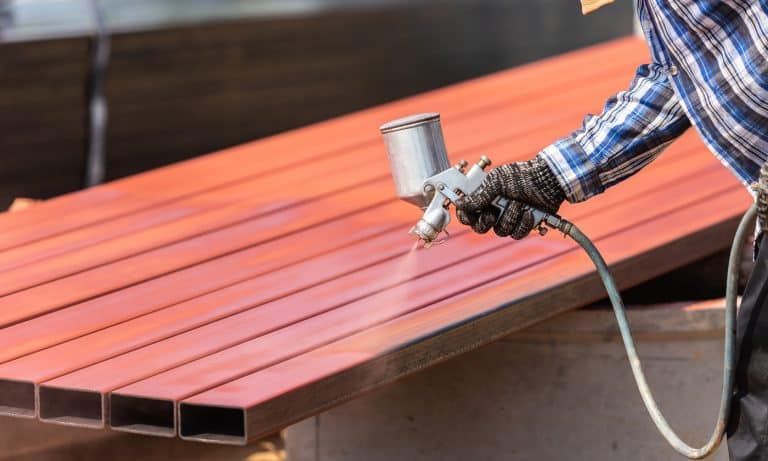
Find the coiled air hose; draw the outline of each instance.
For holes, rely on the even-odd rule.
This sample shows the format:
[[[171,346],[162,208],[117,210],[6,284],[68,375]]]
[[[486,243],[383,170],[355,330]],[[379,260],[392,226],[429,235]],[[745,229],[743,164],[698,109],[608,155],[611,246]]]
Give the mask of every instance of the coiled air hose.
[[[645,406],[652,420],[665,439],[678,453],[691,459],[701,459],[713,453],[721,443],[730,411],[730,405],[733,391],[736,356],[735,336],[736,330],[737,296],[739,277],[739,267],[745,242],[755,221],[757,208],[754,204],[746,213],[740,222],[731,247],[727,276],[725,319],[725,348],[723,370],[723,384],[718,418],[712,434],[707,443],[702,448],[694,448],[685,443],[672,429],[660,410],[645,377],[640,360],[637,353],[621,296],[604,259],[591,240],[573,224],[559,217],[550,215],[545,220],[546,224],[561,231],[579,244],[594,263],[607,292],[614,311],[633,375]]]

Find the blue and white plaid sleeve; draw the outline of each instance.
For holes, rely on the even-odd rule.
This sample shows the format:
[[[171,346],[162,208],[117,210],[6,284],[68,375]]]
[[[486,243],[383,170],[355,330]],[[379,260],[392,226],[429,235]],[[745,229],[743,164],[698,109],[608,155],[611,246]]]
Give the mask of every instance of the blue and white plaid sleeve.
[[[585,118],[582,128],[542,150],[539,155],[543,157],[558,179],[569,202],[579,202],[601,193],[609,187],[631,176],[653,160],[691,125],[670,84],[665,68],[657,64],[648,64],[639,67],[629,89],[619,93],[608,100],[602,113],[597,116],[589,115]]]

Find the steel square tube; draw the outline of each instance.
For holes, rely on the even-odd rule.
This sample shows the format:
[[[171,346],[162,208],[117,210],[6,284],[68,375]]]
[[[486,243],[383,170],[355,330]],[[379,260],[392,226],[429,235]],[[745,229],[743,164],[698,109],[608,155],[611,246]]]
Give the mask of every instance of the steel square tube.
[[[115,363],[105,362],[102,366],[103,368],[97,372],[93,371],[98,369],[100,366],[91,367],[90,377],[80,377],[79,381],[86,382],[91,381],[98,375],[109,375],[109,369],[117,370],[122,369],[130,362],[142,360],[136,357],[130,359],[124,361],[127,363]],[[299,334],[294,325],[283,331],[278,331],[271,335],[271,337],[278,337],[281,335],[285,337],[285,344],[272,348],[279,353],[282,353],[287,350],[291,350],[292,335]],[[331,320],[321,319],[315,323],[319,326],[308,326],[299,337],[303,337],[302,346],[306,345],[309,337],[312,337],[312,332],[320,329],[320,325],[325,324],[332,325],[336,325],[340,322]],[[502,270],[508,270],[510,269],[500,262],[494,262],[495,266],[487,269],[480,277],[484,279],[487,277],[492,277],[494,267],[498,270],[501,266]],[[69,375],[69,376],[46,384],[46,385],[59,386],[68,379],[70,380],[69,387],[77,387],[74,385],[78,380]],[[251,349],[247,356],[253,356],[269,357],[270,349],[259,349],[257,354]],[[349,309],[349,306],[344,306],[344,308],[340,308],[328,313],[327,316],[332,318],[337,315],[339,319],[344,319],[346,314],[339,314],[335,312],[345,309]],[[497,251],[498,257],[502,257],[505,261],[512,259],[508,253],[503,251]],[[453,289],[460,285],[462,282],[466,283],[466,279],[464,280],[458,280],[447,284]],[[205,367],[200,368],[200,362],[189,365],[189,369],[197,368],[204,369]],[[441,286],[444,282],[444,275],[443,278],[439,277],[433,277]],[[416,302],[415,294],[411,294],[408,301]],[[402,298],[402,293],[395,292],[395,298]],[[711,164],[708,168],[719,172],[719,170],[714,170],[716,166]],[[458,254],[467,256],[467,253],[462,251],[458,251]],[[371,301],[370,299],[364,299],[369,304],[376,301]],[[380,304],[387,305],[386,301],[382,301],[376,304]],[[535,241],[531,242],[525,242],[529,245],[532,245],[536,243]],[[332,335],[340,333],[334,331],[328,333]],[[683,184],[679,187],[688,187],[688,184]],[[254,340],[249,343],[256,344],[258,340]],[[359,316],[362,314],[358,313],[352,316]],[[419,283],[424,283],[424,280],[420,280]],[[252,346],[249,344],[243,346],[245,347]],[[150,378],[149,381],[155,380],[154,378]],[[367,319],[372,321],[373,315],[371,315],[371,319]],[[160,342],[155,346],[161,346]],[[156,353],[146,355],[158,355]],[[495,257],[490,260],[495,261]],[[78,375],[77,371],[73,375]],[[88,376],[87,371],[84,376]],[[426,276],[424,279],[428,278],[430,276]],[[167,344],[163,347],[169,347]],[[148,386],[153,386],[153,384],[149,384]],[[455,251],[457,247],[453,247]],[[361,302],[356,303],[361,305]],[[316,343],[311,343],[309,346]],[[321,339],[316,341],[323,341]],[[466,261],[467,257],[463,260]]]
[[[207,228],[223,227],[228,222],[242,221],[245,216],[256,216],[293,205],[323,194],[348,187],[352,178],[344,179],[335,168],[337,161],[361,167],[367,160],[356,151],[350,151],[320,159],[311,164],[332,178],[327,182],[316,181],[317,173],[303,166],[282,169],[231,183],[227,183],[199,193],[123,216],[101,222],[8,250],[0,252],[0,271],[8,282],[4,284],[2,294],[9,293],[116,259],[126,254],[133,254],[202,233]],[[285,188],[290,188],[294,195],[283,201]],[[314,186],[311,192],[305,187],[297,187],[306,182]],[[173,226],[173,230],[159,232],[162,227]],[[196,220],[186,226],[180,225],[191,219]],[[208,219],[201,220],[201,214],[208,215]]]
[[[266,178],[261,177],[188,198],[168,206],[156,208],[93,228],[89,228],[62,236],[76,241],[81,246],[74,251],[64,251],[37,261],[29,261],[16,257],[17,267],[2,272],[4,282],[0,290],[0,297],[118,260],[195,237],[252,219],[267,218],[271,213],[320,199],[326,194],[343,191],[364,181],[383,177],[383,163],[369,161],[356,150],[323,162],[318,162],[316,171],[306,168],[285,170]],[[115,229],[135,227],[140,220],[150,220],[147,229],[137,229],[125,235],[103,240],[104,236],[100,234],[104,227]],[[331,160],[343,162],[360,173],[358,177],[337,168]],[[285,190],[291,190],[290,197],[286,196]],[[91,236],[91,241],[83,237]]]
[[[55,314],[54,313],[54,315],[55,315]],[[17,344],[18,344],[18,343],[17,342]],[[13,375],[12,374],[12,376],[13,376]],[[49,375],[49,377],[50,377],[50,376]]]
[[[588,259],[575,250],[566,255],[428,307],[251,374],[185,400],[179,404],[180,435],[183,439],[206,442],[242,445],[287,425],[353,398],[410,373],[491,341],[557,313],[602,298],[602,286]],[[706,256],[715,240],[726,248],[742,210],[738,206],[749,206],[749,199],[740,185],[700,200],[693,206],[660,215],[598,240],[598,244],[622,286],[635,284],[673,267]]]
[[[40,391],[53,388],[64,392],[74,387],[67,384],[71,380],[83,379],[92,383],[101,376],[106,376],[98,381],[99,385],[106,384],[110,387],[116,386],[119,381],[128,382],[176,366],[182,365],[188,361],[219,351],[227,347],[237,347],[240,343],[250,345],[254,337],[271,339],[277,337],[281,339],[281,346],[290,351],[301,345],[314,343],[301,336],[313,329],[316,335],[334,335],[347,330],[337,325],[327,325],[324,329],[319,321],[313,322],[310,328],[301,330],[302,335],[296,336],[291,333],[292,326],[284,324],[291,321],[300,321],[308,315],[317,314],[331,309],[328,314],[332,316],[342,308],[333,309],[340,301],[324,301],[315,293],[308,290],[304,307],[305,312],[295,318],[291,317],[280,325],[269,329],[256,327],[250,330],[242,327],[225,339],[221,336],[259,315],[258,308],[240,315],[223,320],[102,363],[41,384]],[[113,426],[126,431],[135,431],[138,426],[141,431],[151,427],[151,433],[167,429],[167,424],[175,434],[175,422],[167,420],[159,427],[153,427],[148,420],[143,422],[119,414],[111,422],[116,425],[128,420],[128,426]],[[381,296],[372,295],[374,298],[401,299],[412,287],[411,283],[400,289],[395,288],[380,292]],[[371,275],[368,283],[372,283],[375,277],[382,279],[396,269],[396,264],[379,267]],[[284,297],[285,303],[275,302],[275,309],[286,308],[295,300]],[[45,413],[44,407],[49,403],[40,398],[41,416]],[[355,280],[348,280],[350,286],[366,286]],[[131,407],[124,405],[111,408],[110,412]],[[141,367],[127,368],[131,363],[140,363]],[[275,316],[271,311],[260,316]],[[105,391],[99,390],[93,396],[98,396]],[[422,294],[415,301],[431,294]],[[329,285],[328,291],[338,287]],[[310,299],[317,299],[314,306]],[[352,301],[356,307],[361,303]],[[360,317],[360,312],[356,311],[355,316]],[[434,276],[434,267],[430,273]],[[279,348],[275,352],[283,353]],[[111,374],[105,375],[108,370]]]
[[[390,290],[338,308],[283,329],[186,364],[116,390],[111,394],[133,399],[139,405],[145,397],[157,400],[161,398],[175,402],[243,375],[274,364],[359,331],[404,315],[494,280],[507,277],[531,265],[549,259],[553,259],[575,247],[572,242],[560,242],[560,246],[552,246],[553,241],[545,241],[546,245],[535,247],[536,241],[527,240],[521,244],[498,249],[480,258],[468,259],[459,264],[447,265],[452,270],[415,280],[399,290]],[[664,206],[626,217],[627,211],[617,208],[583,218],[583,227],[599,238],[616,231],[615,227],[607,229],[606,222],[620,222],[623,230],[679,206],[696,202],[703,196],[711,195],[712,191],[700,191],[695,194],[680,193],[692,185],[690,180],[646,195],[635,201],[649,200],[669,194],[671,198]],[[710,163],[711,172],[707,175],[698,175],[695,179],[703,181],[707,178],[713,179],[727,173]],[[633,201],[629,200],[624,205],[632,207]],[[295,342],[296,337],[302,338],[300,343]]]
[[[380,234],[338,250],[330,255],[324,254],[227,287],[129,320],[13,360],[0,365],[0,387],[23,386],[23,393],[19,392],[13,398],[9,395],[0,410],[0,414],[12,415],[26,411],[29,398],[34,399],[34,386],[42,382],[98,362],[247,310],[259,305],[303,290],[400,255],[407,250],[413,239],[403,231],[403,226],[397,226],[397,231]],[[102,427],[103,421],[99,412],[93,420],[77,419],[87,426]]]
[[[373,211],[385,218],[381,224],[370,219],[369,224],[353,233],[347,232],[352,222],[369,219],[355,214],[237,252],[227,255],[133,286],[24,322],[3,329],[0,338],[0,362],[4,362],[110,326],[220,289],[343,247],[375,237],[397,226],[402,226],[394,216],[397,211],[397,204],[387,204],[381,208],[375,207],[366,211]],[[309,243],[308,248],[295,245],[296,239]]]
[[[118,397],[111,402],[111,408],[118,408],[117,424],[128,432],[165,437],[176,437],[176,411],[174,403],[158,399],[145,399],[139,405],[132,399],[125,399]],[[93,393],[94,396],[98,396],[102,399],[107,399],[104,394]],[[107,405],[103,400],[102,408],[106,409]],[[106,418],[101,417],[102,421]]]
[[[193,197],[173,207],[181,207],[180,218],[135,233],[93,244],[74,252],[70,251],[4,272],[5,282],[0,290],[0,296],[15,293],[34,286],[139,253],[167,245],[249,219],[255,219],[280,207],[295,206],[323,194],[342,191],[346,188],[388,177],[385,157],[380,154],[381,148],[377,145],[361,150],[355,150],[333,158],[329,161],[318,161],[297,170],[293,169],[265,178],[258,178],[211,194]],[[529,132],[534,128],[553,124],[551,113],[542,110],[548,108],[553,112],[562,105],[581,108],[581,104],[570,104],[570,100],[584,100],[585,90],[582,86],[527,103],[536,108],[533,115],[524,107],[506,107],[491,113],[456,122],[455,134],[461,135],[455,148],[459,151],[487,141],[481,137],[484,132],[490,138],[490,132],[477,129],[487,124],[483,119],[489,117],[508,119],[513,126],[506,135]],[[624,82],[625,76],[612,76],[591,85],[600,88]],[[223,201],[229,205],[198,213],[192,213],[201,204],[219,204]],[[286,190],[298,191],[288,200],[278,200]],[[356,174],[350,175],[347,168],[354,168]],[[584,109],[571,109],[571,113],[580,112]],[[150,210],[155,216],[160,211]],[[342,163],[346,168],[337,168]]]
[[[35,383],[24,380],[8,379],[6,380],[0,380],[0,414],[17,417],[28,418],[33,418],[37,416],[36,407],[36,402]]]
[[[251,339],[285,327],[309,317],[384,290],[389,290],[416,277],[432,274],[446,263],[459,263],[495,248],[503,246],[505,242],[483,239],[468,233],[454,239],[454,247],[462,251],[450,253],[436,251],[426,260],[420,260],[412,273],[397,274],[403,260],[402,254],[410,247],[408,236],[401,231],[401,245],[392,245],[390,252],[399,248],[400,257],[391,258],[344,276],[255,307],[178,335],[82,370],[83,375],[95,374],[94,379],[104,382],[126,380],[125,371],[145,373],[153,369],[159,371]],[[52,388],[44,383],[40,387],[40,419],[47,422],[58,422],[45,417],[47,401],[42,394]],[[253,291],[245,284],[230,302],[241,302],[236,300]],[[219,299],[208,300],[204,297],[193,300],[194,304],[215,306]],[[100,427],[104,422],[95,418],[87,424],[93,427]],[[439,260],[434,255],[445,253],[445,257]],[[152,427],[149,423],[140,425],[146,428]],[[355,248],[358,252],[365,249]],[[125,416],[119,417],[128,420]]]
[[[660,181],[667,177],[676,177],[677,168],[675,167],[675,163],[681,159],[686,158],[681,154],[685,154],[688,151],[681,151],[678,156],[674,156],[670,159],[666,159],[659,162],[656,166],[659,171],[659,177]],[[635,192],[628,188],[625,193],[630,195]],[[620,196],[616,195],[612,200],[617,200]],[[607,202],[603,201],[603,206],[605,206]],[[696,168],[692,165],[689,165],[690,168]],[[94,424],[100,424],[100,422],[94,422]],[[681,148],[684,144],[680,144]],[[706,168],[711,168],[711,164],[710,166]]]
[[[542,141],[538,139],[538,137],[535,139],[530,140],[532,141],[528,141],[532,146],[541,143]],[[14,347],[19,344],[19,341],[15,341],[12,343]],[[522,142],[526,139],[525,137],[516,141],[519,143]],[[8,350],[8,348],[0,348],[0,351],[4,350]],[[519,148],[527,148],[525,147],[517,146]],[[2,338],[0,338],[0,343],[2,343]],[[523,142],[523,146],[526,144],[524,143]],[[548,135],[546,136],[550,136],[552,135]],[[106,296],[110,296],[112,295],[108,295]]]
[[[0,298],[0,325],[9,325],[44,314],[99,295],[161,276],[224,255],[236,252],[251,246],[304,230],[320,224],[352,214],[362,208],[373,207],[389,200],[371,201],[389,184],[381,179],[356,189],[334,194],[312,203],[304,204],[271,214],[269,219],[254,219],[101,266]]]
[[[426,107],[459,105],[458,114],[474,111],[498,103],[497,96],[507,94],[513,98],[505,103],[510,106],[519,98],[534,98],[539,94],[549,94],[563,86],[563,79],[578,77],[589,80],[611,65],[627,65],[647,58],[647,50],[639,40],[630,38],[598,45],[475,80],[470,85],[461,84],[419,95],[400,101],[239,146],[213,154],[124,179],[84,191],[73,193],[44,202],[20,215],[0,214],[0,251],[39,240],[91,224],[155,206],[169,200],[200,192],[227,182],[236,181],[262,171],[279,168],[314,160],[351,147],[375,141],[375,135],[367,128],[409,112],[416,112]],[[581,65],[585,59],[595,59],[607,64],[597,69]],[[268,155],[277,152],[292,152],[292,156]],[[186,181],[190,176],[197,179],[191,184]],[[253,162],[253,157],[261,157],[258,163]],[[585,70],[575,74],[573,68]],[[133,191],[145,191],[140,196]]]
[[[52,379],[75,369],[89,365],[150,342],[156,341],[171,334],[185,331],[196,324],[184,322],[180,313],[186,311],[193,316],[196,306],[205,306],[207,296],[203,296],[157,312],[153,315],[141,317],[105,329],[7,363],[0,366],[0,383],[19,382],[26,384],[38,384],[43,381]],[[277,280],[295,278],[303,271],[312,274],[317,272],[311,265],[328,263],[333,267],[344,262],[348,257],[346,253],[355,254],[361,252],[354,246],[346,250],[340,250],[318,262],[306,262],[262,277],[257,286],[269,286]],[[677,155],[670,155],[656,164],[657,176],[662,179],[678,168],[677,163],[687,159],[688,151],[682,151]],[[6,408],[0,407],[1,414],[15,414],[33,398],[34,387],[26,386],[26,393],[16,399],[17,405],[10,405]],[[220,292],[215,299],[226,306],[229,313],[235,313],[241,304],[225,301],[219,296],[225,293],[237,293],[239,289],[237,285]],[[212,315],[218,308],[194,320],[200,324],[220,318]],[[383,250],[375,248],[375,240],[367,243],[369,252],[379,253]],[[621,199],[614,195],[609,201],[603,201],[602,205],[607,207]],[[153,330],[160,332],[152,335],[149,330],[137,327],[150,322]],[[104,422],[98,419],[88,422],[88,426],[101,427]],[[260,302],[244,296],[243,305]],[[173,328],[166,327],[163,317],[173,321]],[[395,234],[398,239],[407,238],[399,229]],[[254,282],[249,281],[238,285],[249,288]],[[81,312],[79,318],[92,317]],[[133,331],[133,340],[125,331]],[[338,259],[340,263],[332,263],[332,259]],[[695,168],[695,164],[688,164],[689,168]],[[322,235],[320,228],[315,236]],[[20,338],[10,338],[18,343]],[[326,238],[321,238],[319,242],[326,242]],[[347,230],[345,225],[338,230]],[[628,194],[634,192],[628,188]]]
[[[65,392],[59,389],[53,388],[47,388],[41,390],[37,398],[46,402],[45,408],[40,415],[44,419],[58,424],[77,427],[85,427],[94,419],[101,419],[105,417],[104,413],[103,396],[85,391],[71,390]]]

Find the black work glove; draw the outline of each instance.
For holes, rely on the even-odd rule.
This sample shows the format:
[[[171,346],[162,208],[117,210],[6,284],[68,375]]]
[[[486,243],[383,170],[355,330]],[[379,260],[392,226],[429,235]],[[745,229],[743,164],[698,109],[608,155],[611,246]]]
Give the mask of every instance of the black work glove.
[[[472,227],[475,232],[486,234],[492,227],[496,234],[503,237],[510,236],[516,239],[522,239],[530,233],[534,226],[534,216],[526,204],[548,213],[556,213],[565,198],[554,174],[543,159],[538,156],[529,161],[514,163],[500,166],[491,170],[482,185],[473,193],[460,199],[457,203],[457,217],[461,223]],[[506,211],[499,217],[499,210],[491,204],[499,196],[509,199],[510,203]]]

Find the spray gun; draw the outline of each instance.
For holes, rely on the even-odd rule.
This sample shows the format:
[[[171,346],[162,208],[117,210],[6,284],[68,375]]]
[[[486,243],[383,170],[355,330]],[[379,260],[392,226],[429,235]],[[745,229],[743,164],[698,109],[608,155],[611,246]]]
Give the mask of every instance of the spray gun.
[[[481,186],[487,175],[485,170],[493,162],[486,156],[481,156],[479,161],[467,171],[468,161],[462,160],[451,168],[448,158],[438,113],[427,113],[405,117],[388,123],[380,127],[385,143],[398,197],[423,209],[425,214],[410,231],[422,241],[424,248],[446,241],[437,239],[441,233],[448,234],[446,229],[451,219],[449,205],[457,202],[461,196],[470,194]],[[533,208],[534,226],[543,235],[547,230],[544,223],[554,227],[558,225],[555,217]],[[498,211],[498,216],[502,215],[509,205],[509,199],[498,197],[493,201],[493,205]]]
[[[438,113],[428,113],[403,118],[384,124],[380,129],[384,138],[397,193],[400,198],[423,209],[424,215],[411,230],[424,244],[426,248],[436,243],[443,243],[438,238],[445,230],[450,221],[449,205],[456,202],[462,195],[470,194],[480,187],[487,174],[484,170],[492,163],[485,155],[466,172],[467,162],[463,160],[453,167],[449,164]],[[721,442],[730,410],[731,396],[733,392],[735,361],[735,331],[739,266],[744,244],[756,217],[756,207],[754,204],[742,218],[732,245],[729,262],[726,293],[725,346],[723,384],[717,423],[709,440],[702,448],[688,446],[671,428],[658,407],[647,382],[634,343],[621,296],[604,259],[592,241],[575,225],[560,217],[531,208],[535,226],[543,236],[548,227],[557,229],[580,245],[593,262],[609,296],[637,386],[650,417],[666,441],[679,453],[691,459],[701,459],[714,452]],[[499,197],[493,203],[501,216],[509,204],[507,199]]]

